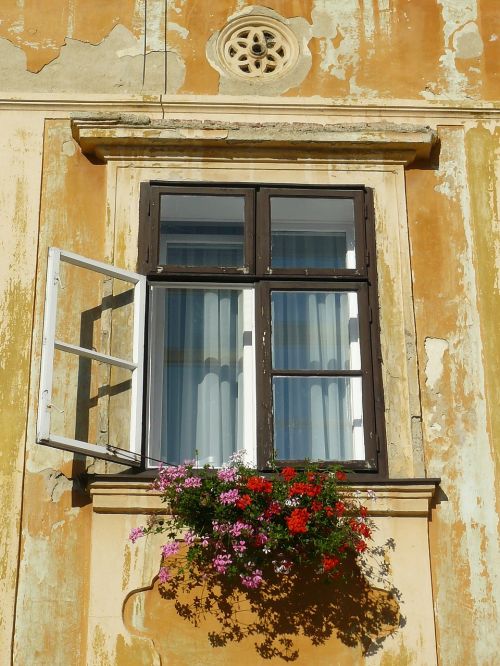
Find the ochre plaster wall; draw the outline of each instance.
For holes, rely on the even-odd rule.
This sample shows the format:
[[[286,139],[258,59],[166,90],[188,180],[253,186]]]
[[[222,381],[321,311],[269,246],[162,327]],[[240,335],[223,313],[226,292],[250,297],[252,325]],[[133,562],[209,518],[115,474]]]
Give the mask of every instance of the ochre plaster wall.
[[[0,68],[4,89],[10,91],[169,93],[217,95],[219,91],[219,75],[206,61],[205,50],[209,37],[221,28],[234,13],[256,4],[274,10],[287,19],[301,16],[309,26],[308,46],[312,56],[312,67],[307,79],[289,90],[289,96],[317,96],[366,101],[370,99],[491,100],[498,98],[498,62],[500,58],[500,46],[497,4],[495,0],[350,0],[328,2],[324,0],[231,0],[207,4],[205,0],[116,0],[104,3],[95,1],[37,2],[4,0],[0,33]],[[264,89],[253,94],[266,94]]]
[[[149,103],[158,118],[178,101],[220,99],[220,76],[205,59],[206,42],[231,15],[249,5],[265,5],[289,19],[299,17],[307,21],[312,65],[306,77],[275,102],[328,102],[329,122],[339,122],[334,105],[342,106],[342,122],[391,121],[428,124],[439,131],[440,147],[430,162],[406,169],[405,178],[423,441],[423,461],[399,460],[396,470],[415,469],[442,478],[441,493],[430,523],[430,551],[439,663],[448,666],[496,664],[499,617],[498,538],[500,451],[500,364],[498,353],[500,322],[499,133],[493,101],[498,98],[499,10],[496,0],[271,0],[267,1],[137,0],[43,2],[3,1],[0,28],[0,150],[3,168],[0,183],[1,236],[0,241],[0,377],[2,454],[0,458],[0,500],[5,514],[0,549],[0,663],[63,665],[107,664],[107,643],[115,641],[117,664],[154,664],[151,647],[119,625],[114,636],[95,633],[88,648],[91,560],[92,506],[79,474],[107,466],[35,445],[35,410],[38,388],[46,247],[54,245],[105,261],[134,256],[122,229],[116,229],[109,208],[109,166],[90,163],[70,136],[69,111],[111,105],[115,111],[144,110]],[[421,663],[400,644],[378,657],[384,666]],[[273,115],[273,94],[264,85],[253,94],[267,98],[260,119]],[[344,647],[340,664],[374,663]],[[141,568],[130,551],[127,566]],[[132,229],[137,211],[130,210]],[[224,102],[241,103],[237,96]]]

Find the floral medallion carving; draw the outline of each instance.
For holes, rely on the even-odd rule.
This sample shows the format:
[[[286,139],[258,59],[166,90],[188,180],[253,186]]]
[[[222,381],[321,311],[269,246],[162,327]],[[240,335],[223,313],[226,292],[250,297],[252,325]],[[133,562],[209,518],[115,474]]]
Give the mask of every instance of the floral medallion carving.
[[[261,79],[276,78],[284,74],[296,64],[299,53],[297,40],[293,32],[283,23],[269,16],[257,15],[251,15],[231,20],[219,33],[216,49],[220,64],[229,74],[248,79]]]

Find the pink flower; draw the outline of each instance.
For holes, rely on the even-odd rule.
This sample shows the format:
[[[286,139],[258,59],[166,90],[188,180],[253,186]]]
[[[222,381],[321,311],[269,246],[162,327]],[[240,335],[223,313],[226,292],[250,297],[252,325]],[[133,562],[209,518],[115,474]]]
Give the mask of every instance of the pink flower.
[[[133,528],[130,532],[129,536],[129,540],[133,543],[134,543],[138,540],[137,539],[143,536],[144,536],[144,528],[142,527],[136,527],[138,528]]]
[[[232,489],[221,493],[219,497],[221,504],[235,504],[239,498],[239,491],[236,489]]]
[[[233,544],[233,548],[235,552],[242,553],[246,550],[247,547],[245,541],[241,540],[238,542]]]
[[[163,557],[168,557],[177,554],[179,551],[179,545],[176,541],[172,541],[162,546],[161,550]]]
[[[263,581],[262,574],[262,570],[257,569],[247,576],[241,575],[242,583],[246,588],[255,589],[259,587]]]
[[[192,545],[195,542],[196,538],[195,534],[191,531],[189,530],[187,530],[184,536],[184,540],[188,545]]]
[[[251,525],[245,523],[241,521],[237,520],[232,526],[229,530],[230,535],[234,537],[239,537],[243,531],[251,531],[252,529]]]
[[[200,477],[195,476],[193,477],[188,477],[184,479],[183,486],[185,488],[196,488],[201,487],[202,483],[202,481]]]
[[[218,554],[213,560],[213,565],[217,572],[222,574],[226,572],[227,569],[232,562],[232,557],[228,554]]]
[[[268,540],[268,536],[263,533],[258,533],[255,537],[255,545],[257,546],[261,546],[265,544]]]
[[[158,574],[158,578],[161,584],[162,583],[166,583],[171,578],[171,574],[168,568],[164,567],[161,567]]]
[[[237,474],[237,470],[233,468],[223,468],[217,471],[217,475],[218,479],[225,482],[232,482],[236,480]]]

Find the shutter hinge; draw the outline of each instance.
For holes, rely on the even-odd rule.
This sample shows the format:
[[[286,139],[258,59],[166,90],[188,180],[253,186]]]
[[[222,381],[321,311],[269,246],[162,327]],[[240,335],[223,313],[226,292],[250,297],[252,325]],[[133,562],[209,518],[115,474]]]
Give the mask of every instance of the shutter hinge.
[[[379,454],[381,450],[381,447],[380,438],[378,434],[377,434],[375,438],[376,440],[376,449]]]
[[[364,206],[364,212],[365,220],[367,220],[369,216],[369,212],[368,205],[365,201]]]
[[[369,322],[370,324],[373,323],[373,313],[372,308],[373,307],[369,306]]]
[[[367,267],[368,265],[369,267],[371,258],[370,255],[370,251],[368,250],[366,250],[365,255],[365,263]]]

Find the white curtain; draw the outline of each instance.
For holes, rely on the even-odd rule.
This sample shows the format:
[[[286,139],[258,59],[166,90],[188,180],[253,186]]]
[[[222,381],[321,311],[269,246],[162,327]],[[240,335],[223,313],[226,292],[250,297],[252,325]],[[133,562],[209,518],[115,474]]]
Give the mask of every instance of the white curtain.
[[[162,432],[162,455],[170,463],[180,463],[187,459],[194,459],[196,450],[200,465],[207,463],[220,467],[238,447],[242,437],[241,419],[242,415],[238,397],[241,393],[243,348],[242,311],[242,291],[237,289],[197,288],[168,288],[165,295],[165,343],[163,381]]]
[[[280,459],[347,460],[355,457],[353,449],[353,385],[357,386],[358,400],[361,400],[359,378],[314,376],[280,376],[278,370],[327,371],[359,369],[355,349],[359,344],[357,319],[352,316],[352,300],[347,292],[306,291],[273,291],[271,299],[272,313],[272,347],[273,369],[279,374],[273,378],[274,428],[274,443]]]

